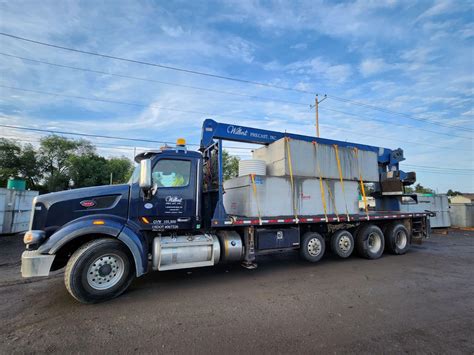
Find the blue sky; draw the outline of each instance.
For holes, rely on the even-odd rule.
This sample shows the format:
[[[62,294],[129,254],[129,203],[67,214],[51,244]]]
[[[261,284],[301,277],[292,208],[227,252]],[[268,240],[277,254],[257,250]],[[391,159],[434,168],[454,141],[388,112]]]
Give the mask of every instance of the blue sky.
[[[474,191],[473,132],[474,5],[468,1],[316,1],[175,1],[5,1],[0,4],[0,31],[40,41],[117,56],[261,82],[330,95],[320,106],[321,136],[393,148],[403,147],[407,159],[402,165],[405,171],[416,170],[419,182],[443,192],[450,188],[463,191]],[[228,81],[64,51],[0,36],[0,85],[67,95],[134,103],[139,105],[125,105],[39,94],[1,87],[0,123],[47,129],[171,141],[183,136],[191,143],[199,142],[202,119],[209,117],[225,122],[307,134],[314,133],[314,112],[308,107],[314,101],[314,95]],[[106,139],[92,139],[101,154],[133,156],[134,145],[139,150],[153,145]],[[53,66],[7,56],[15,56],[104,72],[148,79],[144,81]],[[1,128],[3,136],[34,143],[44,134]],[[404,114],[381,112],[361,105],[339,101],[333,97],[354,100]],[[186,85],[240,94],[225,94],[187,88],[169,84]],[[230,149],[232,153],[249,158],[249,151]],[[242,96],[264,96],[266,100]]]

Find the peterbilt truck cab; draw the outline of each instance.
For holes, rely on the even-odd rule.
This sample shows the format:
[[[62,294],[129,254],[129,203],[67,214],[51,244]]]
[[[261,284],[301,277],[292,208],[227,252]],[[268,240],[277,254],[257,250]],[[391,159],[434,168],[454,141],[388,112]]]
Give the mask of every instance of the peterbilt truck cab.
[[[66,287],[75,298],[82,302],[94,302],[109,298],[121,293],[135,276],[141,276],[149,270],[149,257],[155,244],[155,251],[159,250],[153,261],[154,269],[165,270],[186,267],[211,265],[219,261],[220,247],[216,236],[201,233],[201,209],[202,153],[186,149],[184,140],[178,140],[176,147],[166,146],[159,150],[140,153],[135,159],[140,165],[136,167],[128,184],[91,187],[52,193],[38,196],[33,202],[34,206],[30,229],[23,238],[27,249],[22,256],[22,273],[24,277],[47,276],[49,272],[66,267],[65,274]],[[153,243],[153,239],[158,236],[161,243]]]

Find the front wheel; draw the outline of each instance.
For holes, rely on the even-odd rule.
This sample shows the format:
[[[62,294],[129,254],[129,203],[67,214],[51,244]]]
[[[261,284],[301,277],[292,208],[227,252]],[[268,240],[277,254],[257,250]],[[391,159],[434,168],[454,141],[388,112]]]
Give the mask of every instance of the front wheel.
[[[91,241],[85,244],[75,251],[67,263],[65,274],[65,284],[68,291],[74,298],[83,303],[95,303],[111,299],[120,295],[126,290],[132,281],[135,274],[133,261],[126,246],[118,240],[105,238]]]

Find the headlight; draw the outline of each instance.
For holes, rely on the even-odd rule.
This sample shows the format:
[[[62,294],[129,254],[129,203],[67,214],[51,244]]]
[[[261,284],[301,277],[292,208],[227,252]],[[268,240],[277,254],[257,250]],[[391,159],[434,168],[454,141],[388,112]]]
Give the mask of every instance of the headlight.
[[[25,245],[34,244],[38,244],[42,242],[45,238],[46,236],[44,231],[40,230],[30,230],[25,233],[24,238],[23,240]]]

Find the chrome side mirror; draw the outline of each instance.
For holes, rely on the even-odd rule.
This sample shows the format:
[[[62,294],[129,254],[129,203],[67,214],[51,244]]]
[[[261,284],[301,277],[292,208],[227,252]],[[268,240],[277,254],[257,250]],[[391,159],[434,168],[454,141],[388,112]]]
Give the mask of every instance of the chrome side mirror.
[[[152,188],[152,184],[151,165],[151,160],[149,159],[144,159],[140,161],[140,172],[139,185],[142,190],[147,191]]]

